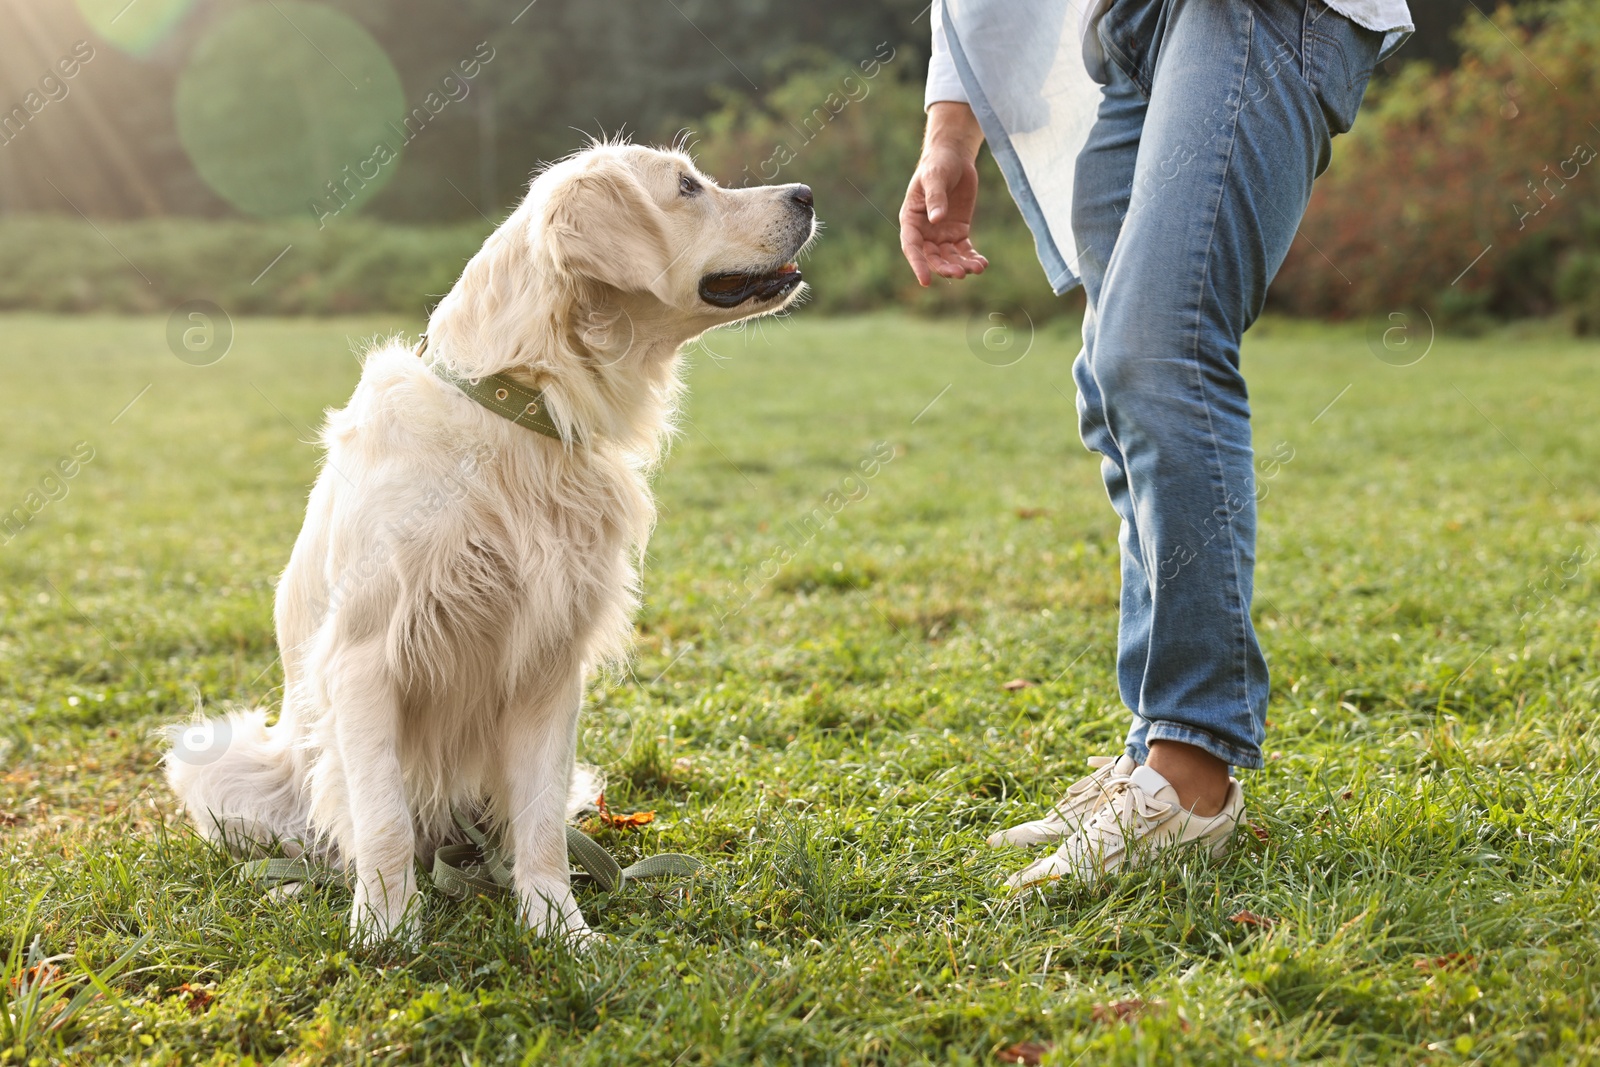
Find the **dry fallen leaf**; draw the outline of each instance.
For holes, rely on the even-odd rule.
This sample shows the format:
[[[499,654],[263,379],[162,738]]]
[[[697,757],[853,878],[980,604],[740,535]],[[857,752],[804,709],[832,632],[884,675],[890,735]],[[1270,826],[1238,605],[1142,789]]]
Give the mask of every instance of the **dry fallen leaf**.
[[[19,975],[12,978],[10,983],[11,989],[17,989],[24,985],[36,987],[47,985],[57,981],[61,976],[61,969],[52,963],[47,962],[30,966]]]
[[[1149,1010],[1163,1006],[1164,1002],[1157,1000],[1148,1002],[1138,998],[1130,998],[1108,1004],[1095,1003],[1092,1008],[1092,1018],[1097,1022],[1104,1024],[1131,1022],[1146,1014]]]
[[[1093,1004],[1091,1013],[1093,1020],[1102,1024],[1111,1024],[1132,1023],[1145,1016],[1166,1009],[1167,1001],[1160,999],[1145,1000],[1140,998],[1130,998],[1108,1004]],[[1177,1017],[1179,1028],[1186,1032],[1190,1029],[1190,1023],[1180,1013]]]
[[[618,829],[637,829],[653,822],[656,814],[653,810],[633,813],[614,813],[609,810],[603,792],[597,800],[597,816],[605,826]]]
[[[599,817],[608,827],[623,829],[632,829],[641,827],[652,823],[657,814],[653,811],[616,814],[608,812],[602,812]]]
[[[191,1013],[197,1015],[204,1011],[215,998],[214,994],[206,989],[186,982],[174,988],[171,992],[184,998]]]
[[[1019,519],[1028,520],[1040,517],[1048,514],[1047,510],[1043,508],[1031,507],[1021,507],[1016,510],[1016,514]]]
[[[1269,840],[1269,832],[1264,828],[1252,823],[1246,823],[1250,831],[1259,841],[1266,842]]]
[[[1006,682],[1002,684],[1001,688],[1007,691],[1016,691],[1033,687],[1037,684],[1029,680],[1017,678]]]
[[[1275,920],[1259,915],[1248,910],[1242,910],[1229,917],[1229,921],[1243,925],[1253,926],[1263,928],[1269,928],[1273,925]]]
[[[1042,1058],[1055,1047],[1050,1042],[1023,1041],[1009,1047],[996,1054],[1000,1063],[1029,1065],[1029,1067],[1036,1067],[1042,1062]]]
[[[1341,799],[1348,800],[1353,799],[1354,795],[1353,790],[1346,790],[1341,793]]]
[[[0,811],[0,827],[14,827],[20,825],[23,820],[22,815],[11,812]]]
[[[1414,966],[1417,970],[1427,972],[1449,970],[1476,970],[1478,965],[1476,957],[1470,954],[1452,952],[1441,956],[1429,959],[1419,959],[1414,962]]]

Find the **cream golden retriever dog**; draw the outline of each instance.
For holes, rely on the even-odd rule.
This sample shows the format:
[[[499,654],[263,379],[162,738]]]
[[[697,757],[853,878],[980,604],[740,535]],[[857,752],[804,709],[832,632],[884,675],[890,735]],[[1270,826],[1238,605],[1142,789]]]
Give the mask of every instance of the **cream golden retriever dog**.
[[[492,234],[430,318],[424,348],[392,340],[371,350],[348,406],[329,414],[322,436],[327,459],[309,498],[306,519],[276,593],[276,629],[286,677],[282,709],[274,726],[259,709],[176,728],[166,762],[168,780],[202,833],[240,853],[278,842],[354,872],[353,934],[362,941],[409,935],[415,859],[453,836],[452,807],[485,812],[511,849],[521,914],[533,931],[586,939],[590,933],[570,890],[564,828],[570,806],[594,799],[574,754],[586,673],[627,654],[639,582],[638,560],[655,515],[648,479],[673,423],[682,345],[711,328],[785,307],[804,287],[794,261],[816,230],[811,193],[804,185],[721,189],[680,152],[602,143],[544,170],[514,213]],[[499,374],[540,396],[550,426],[538,432],[487,406],[457,385]]]

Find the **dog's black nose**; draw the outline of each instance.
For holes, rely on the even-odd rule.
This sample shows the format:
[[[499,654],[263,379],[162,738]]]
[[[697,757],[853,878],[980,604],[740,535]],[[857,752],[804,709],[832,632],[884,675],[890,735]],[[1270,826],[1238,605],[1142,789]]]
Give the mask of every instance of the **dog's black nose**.
[[[791,195],[792,199],[808,210],[814,210],[814,200],[812,191],[808,185],[798,185],[793,188]]]

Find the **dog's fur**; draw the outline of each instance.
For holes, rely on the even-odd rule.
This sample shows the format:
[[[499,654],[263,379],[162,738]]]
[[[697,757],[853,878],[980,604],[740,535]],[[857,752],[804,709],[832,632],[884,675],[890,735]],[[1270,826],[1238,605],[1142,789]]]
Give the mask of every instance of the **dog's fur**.
[[[655,517],[648,479],[672,426],[681,346],[710,328],[785,307],[804,289],[790,264],[816,229],[808,190],[798,185],[721,190],[680,152],[604,143],[552,166],[535,179],[523,204],[491,235],[429,320],[425,357],[398,339],[373,348],[348,406],[329,414],[322,436],[327,455],[276,598],[277,635],[285,672],[284,699],[276,725],[259,709],[176,728],[167,778],[202,834],[240,853],[276,842],[354,870],[353,933],[364,941],[409,934],[415,858],[452,837],[452,807],[485,813],[513,851],[515,884],[524,919],[533,930],[585,939],[589,931],[570,891],[563,824],[574,806],[593,799],[592,785],[575,762],[577,724],[587,671],[626,655],[638,590],[637,561]],[[490,412],[431,372],[430,359],[465,377],[504,373],[544,393],[560,442]],[[708,280],[732,274],[777,278],[782,291],[757,293],[730,309],[703,297]]]

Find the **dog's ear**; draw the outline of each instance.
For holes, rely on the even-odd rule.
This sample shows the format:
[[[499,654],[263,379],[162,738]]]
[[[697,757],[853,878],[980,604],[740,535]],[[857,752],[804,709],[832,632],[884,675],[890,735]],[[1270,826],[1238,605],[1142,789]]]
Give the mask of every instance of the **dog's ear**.
[[[561,183],[552,193],[545,212],[544,229],[547,246],[558,270],[587,277],[626,291],[651,293],[665,303],[673,303],[665,278],[671,263],[659,205],[655,204],[637,178],[619,163],[598,163]]]

